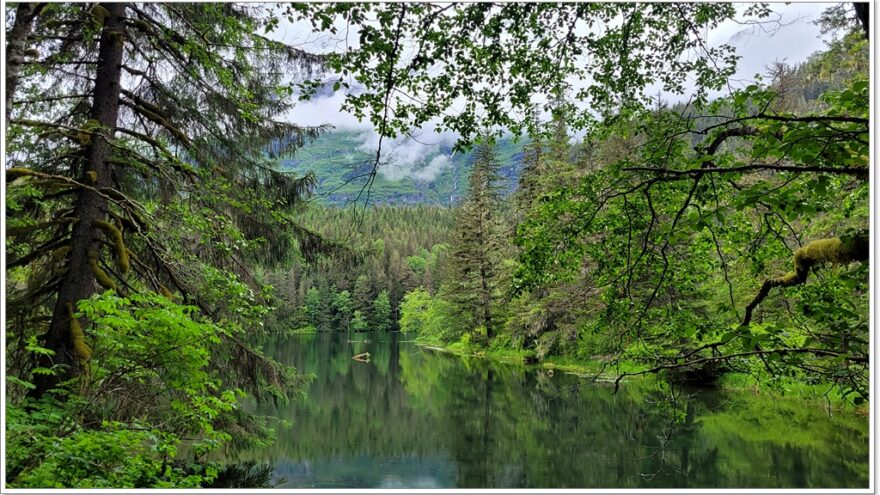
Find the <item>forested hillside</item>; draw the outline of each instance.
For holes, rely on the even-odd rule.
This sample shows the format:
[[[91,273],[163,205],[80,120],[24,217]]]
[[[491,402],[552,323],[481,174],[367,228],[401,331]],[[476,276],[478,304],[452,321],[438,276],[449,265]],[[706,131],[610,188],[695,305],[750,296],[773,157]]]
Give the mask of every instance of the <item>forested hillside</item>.
[[[859,404],[868,398],[868,248],[867,47],[860,32],[853,32],[796,67],[776,64],[768,81],[703,104],[657,105],[617,119],[578,145],[570,145],[566,130],[572,114],[560,106],[547,126],[548,139],[528,147],[514,211],[505,215],[501,196],[494,192],[500,161],[487,151],[475,170],[484,170],[482,182],[472,180],[450,244],[450,269],[437,290],[427,287],[408,293],[402,305],[401,328],[424,339],[471,352],[513,350],[538,360],[568,358],[597,370],[612,369],[619,377],[658,371],[675,380],[710,383],[733,371],[769,382],[807,381]]]
[[[870,488],[871,373],[871,155],[870,4],[682,3],[101,3],[5,3],[4,186],[4,489],[263,488],[289,483],[299,488],[768,488]],[[343,114],[349,126],[300,125],[295,110],[325,107],[335,101],[326,123]],[[824,47],[789,64],[781,60],[820,36]],[[737,65],[762,62],[765,76],[741,75]]]
[[[299,174],[312,172],[317,180],[314,194],[317,204],[348,206],[353,204],[396,205],[429,204],[450,206],[460,202],[466,189],[467,181],[474,159],[472,152],[452,152],[455,143],[428,135],[424,144],[412,140],[406,141],[405,149],[398,148],[389,152],[369,188],[364,187],[374,165],[375,153],[370,151],[371,142],[364,139],[369,133],[329,129],[297,154],[281,162],[285,168]],[[500,171],[504,179],[500,186],[510,193],[516,187],[520,174],[523,145],[529,142],[526,137],[515,142],[511,137],[505,137],[498,141],[498,151],[505,165]]]
[[[334,239],[348,250],[345,255],[322,258],[313,262],[297,259],[288,269],[269,272],[265,278],[274,288],[278,310],[272,316],[270,332],[274,335],[297,331],[393,331],[398,329],[399,303],[405,293],[418,287],[437,288],[444,275],[444,261],[454,223],[454,213],[451,209],[434,206],[378,206],[365,209],[353,208],[315,207],[308,210],[302,217],[305,224],[330,239]]]

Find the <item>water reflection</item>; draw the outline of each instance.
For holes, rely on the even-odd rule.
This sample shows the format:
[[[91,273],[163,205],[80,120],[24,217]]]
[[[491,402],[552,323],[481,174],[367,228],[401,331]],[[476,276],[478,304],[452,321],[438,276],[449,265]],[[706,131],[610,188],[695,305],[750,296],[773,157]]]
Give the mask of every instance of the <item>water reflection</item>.
[[[262,406],[259,411],[293,423],[279,430],[279,440],[270,448],[241,453],[241,459],[273,463],[275,480],[285,480],[278,486],[329,488],[360,487],[403,488],[460,487],[575,487],[618,488],[637,487],[868,487],[867,420],[829,418],[823,411],[755,396],[731,397],[705,391],[679,402],[680,409],[672,410],[647,387],[631,383],[614,395],[610,387],[593,385],[570,376],[442,354],[417,347],[398,334],[321,334],[300,336],[268,347],[267,352],[316,376],[305,401],[281,408]],[[352,360],[352,355],[371,352],[369,364]]]

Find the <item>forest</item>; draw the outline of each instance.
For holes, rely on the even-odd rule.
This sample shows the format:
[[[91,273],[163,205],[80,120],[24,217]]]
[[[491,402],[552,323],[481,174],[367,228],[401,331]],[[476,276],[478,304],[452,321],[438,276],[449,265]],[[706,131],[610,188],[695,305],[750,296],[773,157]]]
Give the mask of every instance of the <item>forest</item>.
[[[825,4],[807,24],[821,33],[824,46],[801,61],[763,60],[765,72],[744,83],[737,75],[740,45],[710,42],[707,34],[731,25],[757,33],[787,30],[777,4],[673,3],[5,3],[4,168],[5,488],[312,488],[867,487],[871,389],[870,17],[869,3]],[[368,131],[296,122],[297,108],[327,100]],[[394,160],[421,148],[414,170],[394,169]],[[290,42],[295,28],[324,43]],[[431,132],[454,140],[429,143]]]

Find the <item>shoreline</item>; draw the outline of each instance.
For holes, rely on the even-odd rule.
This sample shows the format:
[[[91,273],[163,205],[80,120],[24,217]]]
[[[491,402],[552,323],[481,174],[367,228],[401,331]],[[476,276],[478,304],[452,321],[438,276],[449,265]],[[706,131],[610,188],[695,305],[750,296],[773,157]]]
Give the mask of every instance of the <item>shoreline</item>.
[[[793,382],[783,385],[781,390],[775,390],[762,384],[752,376],[739,373],[725,373],[716,384],[711,386],[692,385],[698,389],[717,390],[721,392],[757,395],[787,401],[799,401],[814,407],[824,408],[829,415],[841,414],[868,418],[870,404],[855,405],[838,396],[831,396],[828,390],[824,393],[819,393],[819,388],[827,388],[829,384],[819,385],[811,385],[800,382]],[[459,356],[485,359],[492,362],[516,365],[531,369],[542,369],[560,372],[591,380],[595,383],[615,383],[619,374],[605,371],[600,361],[582,361],[578,362],[571,358],[556,356],[530,363],[525,362],[526,352],[509,349],[500,350],[488,348],[476,349],[457,342],[445,346],[442,342],[422,340],[418,337],[409,341],[421,348]],[[651,375],[626,376],[619,382],[622,384],[635,381],[650,382],[658,380],[656,373]],[[636,367],[634,363],[622,363],[624,367]]]

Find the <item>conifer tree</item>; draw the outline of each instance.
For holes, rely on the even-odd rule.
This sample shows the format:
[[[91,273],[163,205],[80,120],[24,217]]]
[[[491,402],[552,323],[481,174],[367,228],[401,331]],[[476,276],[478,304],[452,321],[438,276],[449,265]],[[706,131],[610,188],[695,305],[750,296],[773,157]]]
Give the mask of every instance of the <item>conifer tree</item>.
[[[571,111],[560,89],[554,96],[550,122],[543,124],[539,123],[537,116],[533,114],[529,126],[538,130],[533,137],[533,141],[524,147],[522,170],[515,199],[517,207],[517,222],[521,221],[524,214],[532,207],[532,202],[540,196],[542,192],[550,189],[548,181],[559,182],[555,179],[565,179],[563,172],[572,172],[571,150],[568,122]]]
[[[473,326],[484,326],[490,340],[494,333],[492,315],[494,305],[495,277],[500,254],[499,229],[497,214],[499,198],[499,165],[492,143],[485,143],[478,146],[475,152],[475,162],[469,181],[468,199],[459,208],[455,235],[451,250],[451,284],[456,288],[453,292],[456,303],[463,312],[471,317]]]
[[[366,316],[370,314],[371,304],[373,297],[371,296],[373,289],[370,279],[367,275],[363,274],[356,278],[352,296],[352,300],[354,309],[359,311]]]
[[[390,331],[392,327],[392,311],[388,293],[387,290],[382,290],[373,302],[372,320],[373,318],[373,331],[384,332]]]
[[[202,315],[235,328],[260,311],[260,285],[247,267],[255,259],[271,265],[296,251],[307,255],[327,246],[284,212],[300,205],[313,183],[312,176],[298,177],[274,169],[275,159],[290,153],[321,130],[282,122],[279,116],[291,107],[290,89],[282,84],[283,74],[296,66],[308,72],[321,65],[318,58],[260,35],[274,26],[265,4],[86,3],[82,4],[50,4],[29,10],[17,9],[15,44],[8,45],[7,74],[15,79],[8,96],[7,192],[15,208],[8,210],[8,268],[20,282],[6,292],[11,325],[20,340],[36,334],[53,354],[51,363],[64,374],[36,376],[33,395],[40,396],[60,380],[78,375],[88,357],[89,327],[85,318],[73,318],[79,303],[99,291],[112,290],[117,294],[158,293],[201,309]],[[258,383],[282,376],[230,332],[222,349],[232,350],[243,370],[233,373],[256,391]],[[85,329],[85,340],[75,338],[74,325]],[[230,299],[245,306],[236,310]]]
[[[514,198],[516,203],[516,223],[520,222],[522,217],[529,209],[532,202],[536,197],[537,193],[538,168],[543,155],[545,145],[545,141],[541,133],[537,133],[528,144],[523,147],[522,167],[518,185]],[[537,129],[539,125],[537,121],[537,109],[534,108],[530,123],[530,126]]]
[[[341,291],[336,293],[333,302],[333,308],[335,313],[334,322],[336,326],[335,331],[350,331],[353,314],[352,313],[352,302],[350,293],[346,290]]]

